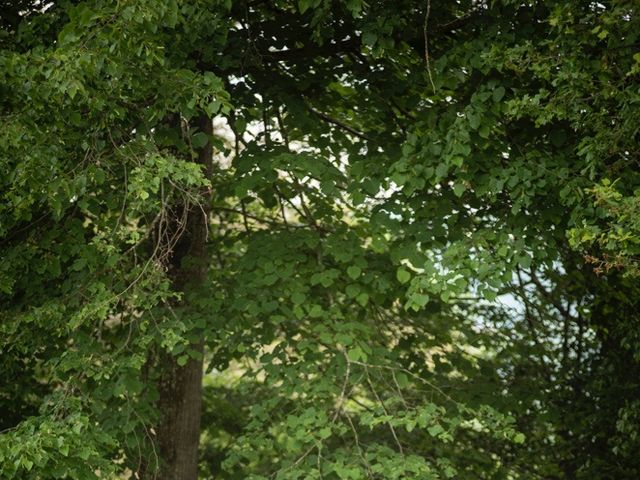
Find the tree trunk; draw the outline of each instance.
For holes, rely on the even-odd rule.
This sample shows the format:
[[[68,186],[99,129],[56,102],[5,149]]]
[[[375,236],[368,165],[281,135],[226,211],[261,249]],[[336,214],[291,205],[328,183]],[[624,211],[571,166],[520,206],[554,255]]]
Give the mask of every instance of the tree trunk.
[[[162,416],[157,431],[157,436],[161,466],[157,480],[196,480],[198,476],[198,450],[201,418],[204,339],[201,337],[189,347],[199,353],[199,359],[190,358],[182,367],[177,362],[178,357],[168,354],[161,355],[160,360],[161,377],[158,385],[159,397],[158,406]],[[187,225],[175,247],[172,255],[170,272],[175,290],[183,292],[183,298],[176,308],[187,307],[189,303],[189,292],[196,290],[205,282],[209,263],[206,248],[211,193],[208,189],[200,195],[200,205],[188,205]],[[212,148],[210,142],[199,151],[198,162],[204,166],[205,173],[210,179],[212,168]],[[212,135],[212,120],[206,116],[201,116],[198,121],[200,131],[208,135]]]
[[[164,359],[166,364],[162,366],[163,373],[159,388],[160,393],[159,406],[162,415],[162,419],[157,432],[161,465],[158,480],[196,480],[198,476],[198,449],[200,432],[202,380],[202,360],[190,359],[187,364],[181,367],[176,363],[175,357],[165,354]],[[202,354],[203,346],[201,342],[196,348]]]

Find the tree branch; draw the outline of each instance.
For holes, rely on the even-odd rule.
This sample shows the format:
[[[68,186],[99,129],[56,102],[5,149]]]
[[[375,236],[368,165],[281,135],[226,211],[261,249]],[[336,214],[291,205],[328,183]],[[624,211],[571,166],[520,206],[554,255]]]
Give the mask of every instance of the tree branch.
[[[357,137],[369,141],[373,140],[365,134],[346,124],[329,116],[328,115],[317,110],[313,107],[309,106],[309,110],[318,117],[326,122],[334,125],[348,132]]]

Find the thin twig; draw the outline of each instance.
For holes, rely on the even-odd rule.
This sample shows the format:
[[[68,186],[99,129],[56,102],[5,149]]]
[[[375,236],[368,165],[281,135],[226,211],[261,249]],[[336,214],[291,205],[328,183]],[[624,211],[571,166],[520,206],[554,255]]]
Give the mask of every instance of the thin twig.
[[[431,6],[431,0],[427,0],[426,11],[423,26],[424,45],[425,53],[425,58],[428,76],[433,90],[434,94],[436,93],[436,88],[432,76],[430,65],[430,60],[428,43],[428,22],[430,14]]]
[[[372,392],[376,398],[386,416],[389,417],[389,412],[388,412],[384,403],[378,394],[370,378],[368,367],[365,367],[367,382]],[[394,427],[390,422],[386,422],[397,445],[400,453],[404,458],[404,451],[402,446],[397,435]]]

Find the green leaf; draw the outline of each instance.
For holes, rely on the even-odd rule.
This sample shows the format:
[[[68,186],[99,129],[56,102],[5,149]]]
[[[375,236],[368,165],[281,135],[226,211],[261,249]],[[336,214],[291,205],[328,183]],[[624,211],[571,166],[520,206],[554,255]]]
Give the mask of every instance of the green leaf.
[[[221,107],[222,106],[220,102],[216,100],[209,102],[206,107],[205,110],[208,116],[213,117],[218,114],[219,111]]]
[[[406,283],[410,280],[411,276],[411,275],[407,270],[402,267],[401,267],[397,269],[396,276],[398,280],[401,284],[405,284]]]
[[[182,355],[177,358],[176,363],[181,367],[185,366],[187,363],[189,359],[189,356],[187,355]]]
[[[291,301],[296,305],[300,305],[304,303],[306,299],[306,295],[302,292],[296,291],[291,296]]]
[[[201,148],[208,144],[209,139],[208,135],[202,132],[197,132],[197,133],[193,135],[191,140],[193,148]]]
[[[466,189],[465,185],[461,183],[455,183],[453,187],[454,194],[458,197],[461,197]]]
[[[22,464],[27,471],[30,471],[32,468],[34,464],[35,463],[31,460],[27,458],[23,458],[21,461]]]
[[[420,293],[414,293],[409,296],[410,300],[415,306],[420,307],[424,307],[428,302],[430,297],[426,294]]]
[[[347,268],[347,273],[350,278],[354,280],[358,278],[360,276],[362,271],[361,271],[360,267],[356,266],[351,266]]]
[[[367,305],[369,300],[369,296],[367,293],[363,292],[356,297],[356,302],[362,306],[364,306],[363,307]]]
[[[362,36],[362,40],[365,45],[372,47],[376,44],[378,38],[377,34],[371,31],[366,31]]]
[[[357,284],[351,284],[346,287],[346,291],[347,295],[351,298],[355,298],[360,293],[361,289],[359,285]]]
[[[498,294],[494,291],[490,289],[485,289],[483,292],[485,299],[487,299],[489,301],[493,301],[496,299],[497,295]]]
[[[65,457],[67,457],[69,453],[69,445],[65,443],[59,447],[59,452]]]
[[[361,359],[363,359],[364,353],[360,347],[356,347],[349,349],[347,356],[348,355],[349,360],[354,361],[358,361]]]
[[[449,168],[448,164],[442,163],[441,163],[436,167],[436,171],[435,171],[437,178],[441,179],[447,176]]]
[[[312,318],[318,318],[322,317],[324,312],[323,311],[322,307],[320,305],[314,304],[309,311],[309,316]]]

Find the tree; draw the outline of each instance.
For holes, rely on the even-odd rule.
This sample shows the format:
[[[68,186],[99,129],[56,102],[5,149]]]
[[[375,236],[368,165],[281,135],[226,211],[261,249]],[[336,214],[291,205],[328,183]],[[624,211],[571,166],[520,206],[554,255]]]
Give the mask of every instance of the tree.
[[[262,1],[94,0],[85,2],[21,2],[5,5],[0,33],[3,199],[0,209],[3,373],[0,471],[9,478],[198,478],[311,478],[633,478],[637,476],[638,354],[635,272],[636,203],[637,47],[638,17],[634,2],[560,2]]]

